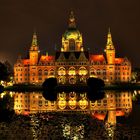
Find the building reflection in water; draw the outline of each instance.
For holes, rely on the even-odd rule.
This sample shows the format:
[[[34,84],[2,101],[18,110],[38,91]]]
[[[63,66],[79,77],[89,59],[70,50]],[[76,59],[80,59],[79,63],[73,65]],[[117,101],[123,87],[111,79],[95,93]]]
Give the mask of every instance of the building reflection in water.
[[[85,137],[89,136],[89,140],[92,137],[99,139],[109,137],[107,138],[114,139],[117,135],[120,139],[122,134],[123,129],[130,128],[123,126],[119,126],[115,119],[119,116],[128,116],[132,110],[132,99],[140,93],[134,90],[133,94],[131,91],[116,92],[118,91],[107,91],[104,99],[96,101],[89,101],[86,96],[86,93],[80,94],[72,92],[68,94],[64,93],[59,93],[57,100],[58,101],[52,102],[45,100],[41,93],[37,92],[25,93],[10,93],[14,99],[14,109],[17,114],[22,114],[26,115],[30,114],[28,118],[30,118],[30,121],[22,120],[22,124],[27,124],[26,129],[30,131],[29,133],[34,139],[38,139],[39,136],[41,138],[39,139],[52,137],[54,133],[54,139],[56,135],[64,137],[67,139],[85,139]],[[7,131],[9,132],[8,134],[14,136],[12,137],[17,137],[16,132],[15,133],[12,131],[21,129],[22,126],[16,127],[20,122],[15,120],[6,128],[5,135],[7,135]],[[39,112],[59,112],[61,113],[41,113]],[[90,115],[84,115],[88,113]],[[14,129],[9,129],[14,127],[15,125]],[[60,112],[65,112],[67,113],[62,113]],[[23,133],[23,137],[25,137],[24,135]],[[132,137],[131,135],[130,133],[130,137]],[[90,132],[89,130],[90,127]]]
[[[53,101],[53,102],[45,100],[45,98],[41,95],[43,94],[38,92],[26,93],[14,93],[14,109],[17,114],[30,114],[39,112],[62,111],[78,111],[90,113],[96,118],[100,120],[104,120],[106,116],[109,123],[115,124],[116,122],[116,117],[118,116],[122,116],[127,115],[131,112],[132,108],[132,96],[131,92],[126,91],[122,92],[107,91],[104,99],[96,101],[89,101],[86,96],[86,93],[78,94],[74,92],[70,92],[69,94],[63,93],[65,92],[59,93],[58,94],[57,101]]]

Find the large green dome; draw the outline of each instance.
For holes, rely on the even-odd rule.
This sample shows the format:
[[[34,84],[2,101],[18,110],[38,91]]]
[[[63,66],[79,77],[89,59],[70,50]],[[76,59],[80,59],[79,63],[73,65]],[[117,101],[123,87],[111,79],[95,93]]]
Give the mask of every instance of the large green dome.
[[[74,29],[70,29],[66,30],[63,36],[66,40],[73,39],[79,39],[81,35],[79,31],[80,30]]]
[[[77,30],[74,16],[73,12],[71,11],[70,17],[69,20],[69,24],[68,28],[63,35],[64,39],[68,40],[71,39],[77,40],[78,39],[82,36],[81,35],[79,31],[80,30]]]
[[[82,40],[82,35],[76,27],[75,19],[73,13],[74,12],[71,12],[69,20],[69,24],[68,28],[62,36],[62,46],[61,51],[66,51],[64,52],[69,51],[81,51],[83,50],[82,43],[83,45]]]

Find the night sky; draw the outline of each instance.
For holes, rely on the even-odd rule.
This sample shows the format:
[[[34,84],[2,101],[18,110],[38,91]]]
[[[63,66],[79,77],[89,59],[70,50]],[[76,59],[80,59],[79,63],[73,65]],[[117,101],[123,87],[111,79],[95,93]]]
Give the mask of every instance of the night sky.
[[[110,27],[116,52],[118,57],[122,57],[127,56],[132,63],[132,65],[136,67],[140,67],[140,4],[140,0],[77,0],[0,0],[0,61],[5,60],[11,61],[12,65],[16,60],[18,55],[22,54],[23,57],[27,57],[28,51],[31,45],[32,35],[35,28],[38,36],[38,40],[40,48],[42,55],[46,50],[50,54],[54,54],[55,43],[58,48],[62,47],[61,46],[61,37],[63,33],[64,33],[68,26],[68,20],[70,11],[73,10],[76,17],[77,26],[83,36],[85,48],[90,48],[91,52],[96,53],[103,53],[106,43],[106,38],[109,26]]]

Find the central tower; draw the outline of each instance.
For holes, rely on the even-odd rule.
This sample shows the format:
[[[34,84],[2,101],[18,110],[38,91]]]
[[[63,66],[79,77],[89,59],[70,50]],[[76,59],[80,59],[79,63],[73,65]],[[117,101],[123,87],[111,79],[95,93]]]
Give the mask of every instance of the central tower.
[[[65,52],[69,51],[67,52],[79,51],[83,51],[83,45],[82,36],[78,29],[76,27],[75,18],[73,12],[74,11],[71,11],[69,19],[69,23],[68,28],[62,36],[62,46],[61,51]]]
[[[115,64],[115,48],[113,44],[111,33],[110,28],[109,29],[107,39],[106,49],[105,52],[106,50],[106,55],[108,64],[113,65]]]
[[[30,59],[30,65],[37,65],[38,61],[39,53],[39,49],[37,41],[37,37],[36,32],[34,32],[32,42],[29,53]]]

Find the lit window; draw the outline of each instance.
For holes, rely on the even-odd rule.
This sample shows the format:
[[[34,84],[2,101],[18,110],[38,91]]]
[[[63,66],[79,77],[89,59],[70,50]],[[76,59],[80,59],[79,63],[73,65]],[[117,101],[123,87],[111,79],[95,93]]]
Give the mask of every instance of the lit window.
[[[107,70],[103,69],[103,75],[106,75],[106,71]]]
[[[41,68],[38,72],[38,75],[42,75],[42,71]]]
[[[97,73],[97,75],[100,75],[100,70],[98,68]]]
[[[54,75],[55,74],[53,69],[51,69],[49,73],[50,75]]]
[[[65,68],[64,67],[60,67],[58,70],[58,75],[65,75],[66,73]]]
[[[48,75],[48,70],[44,70],[44,75]]]
[[[81,67],[79,70],[79,75],[86,75],[87,73],[87,71],[85,67]]]
[[[41,104],[42,104],[42,101],[40,99],[38,103]]]
[[[71,77],[69,80],[70,85],[71,84],[75,84],[76,82],[76,78],[75,77]]]
[[[69,70],[68,74],[71,75],[76,75],[76,72],[74,67],[70,67],[72,68],[69,68]]]

